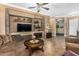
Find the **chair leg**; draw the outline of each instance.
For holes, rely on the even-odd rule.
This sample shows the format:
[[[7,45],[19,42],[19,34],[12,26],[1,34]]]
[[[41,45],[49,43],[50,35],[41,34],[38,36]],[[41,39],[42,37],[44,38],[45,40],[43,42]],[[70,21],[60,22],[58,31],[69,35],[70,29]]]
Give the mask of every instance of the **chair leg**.
[[[42,52],[44,52],[44,49],[42,47]]]
[[[28,47],[27,45],[25,49],[28,49]]]
[[[44,52],[43,45],[41,49],[42,51],[43,52]]]
[[[38,48],[43,52],[44,52],[44,49],[42,48]]]
[[[44,50],[45,49],[41,48],[41,51],[44,52]]]

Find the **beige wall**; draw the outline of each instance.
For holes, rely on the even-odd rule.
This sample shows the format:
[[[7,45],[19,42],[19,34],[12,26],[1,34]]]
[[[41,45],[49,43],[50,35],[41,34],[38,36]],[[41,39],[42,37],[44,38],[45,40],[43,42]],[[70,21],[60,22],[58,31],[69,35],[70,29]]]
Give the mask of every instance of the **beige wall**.
[[[5,34],[5,8],[1,6],[0,7],[0,34]]]
[[[51,17],[50,21],[52,28],[53,32],[53,36],[56,36],[56,17]],[[64,20],[64,36],[66,37],[68,34],[68,21],[67,17],[57,17],[59,18],[63,18]]]
[[[69,25],[67,24],[70,22],[68,22],[70,18],[79,18],[78,16],[75,16],[71,17],[57,17],[59,18],[63,18],[64,20],[64,37],[66,37],[70,35],[68,34],[69,32],[68,33],[69,29]],[[52,17],[50,21],[52,28],[54,36],[56,36],[56,17]]]
[[[55,17],[51,17],[50,19],[51,29],[52,27],[53,36],[56,36],[56,22]]]
[[[68,36],[68,18],[66,17],[64,17],[64,35],[65,37]]]
[[[7,9],[9,10],[9,14],[21,16],[30,17],[34,17],[34,15],[29,13],[17,10],[13,9]]]
[[[35,17],[35,18],[41,18],[44,17],[44,20],[49,20],[50,17],[46,15],[43,15],[38,13],[35,13],[31,11],[27,11],[27,10],[19,9],[20,8],[10,7],[10,6],[4,6],[4,5],[0,5],[0,34],[6,34],[6,32],[9,32],[9,26],[11,26],[10,29],[11,32],[16,32],[17,30],[16,30],[16,26],[18,22],[13,22],[13,20],[10,20],[10,25],[9,25],[9,17],[8,16],[9,14],[12,14],[12,15],[19,15],[19,16],[32,17],[33,18]],[[7,24],[5,24],[5,19]],[[5,9],[7,9],[7,13]],[[43,22],[44,24],[46,24]],[[50,24],[50,23],[49,23]],[[5,25],[6,25],[6,26]],[[7,29],[7,30],[6,29]],[[6,31],[5,31],[6,30]]]
[[[17,32],[17,22],[15,22],[13,21],[17,18],[10,17],[10,33],[14,33]]]

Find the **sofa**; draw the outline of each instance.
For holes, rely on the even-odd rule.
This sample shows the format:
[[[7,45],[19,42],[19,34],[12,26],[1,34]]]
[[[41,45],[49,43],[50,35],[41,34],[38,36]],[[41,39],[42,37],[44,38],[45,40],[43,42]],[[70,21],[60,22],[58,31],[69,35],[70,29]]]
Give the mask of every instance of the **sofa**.
[[[66,39],[65,37],[66,49],[69,50],[70,50],[74,52],[79,55],[79,39],[75,38],[77,37],[73,38],[67,37]]]

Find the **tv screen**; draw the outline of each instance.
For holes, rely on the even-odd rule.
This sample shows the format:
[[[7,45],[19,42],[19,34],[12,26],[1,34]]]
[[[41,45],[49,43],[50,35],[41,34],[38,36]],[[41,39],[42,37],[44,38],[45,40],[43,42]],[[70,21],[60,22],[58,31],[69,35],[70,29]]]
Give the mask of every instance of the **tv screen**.
[[[32,31],[32,25],[30,24],[17,24],[17,32],[23,32]]]

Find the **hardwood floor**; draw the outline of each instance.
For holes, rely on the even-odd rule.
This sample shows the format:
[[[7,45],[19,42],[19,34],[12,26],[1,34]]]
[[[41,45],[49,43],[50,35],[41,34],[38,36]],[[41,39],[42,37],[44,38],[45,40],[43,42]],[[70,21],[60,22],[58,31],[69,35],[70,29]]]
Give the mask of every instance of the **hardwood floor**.
[[[51,39],[45,39],[44,43],[45,42],[44,48],[44,52],[43,52],[39,50],[35,51],[32,55],[33,56],[58,56],[62,55],[65,51],[65,42],[64,37],[60,36],[56,36],[58,37],[54,37]],[[28,56],[29,54],[29,53],[28,49],[25,49],[25,47],[23,43],[25,41],[20,41],[22,42],[13,42],[6,45],[1,48],[0,49],[0,56]]]

